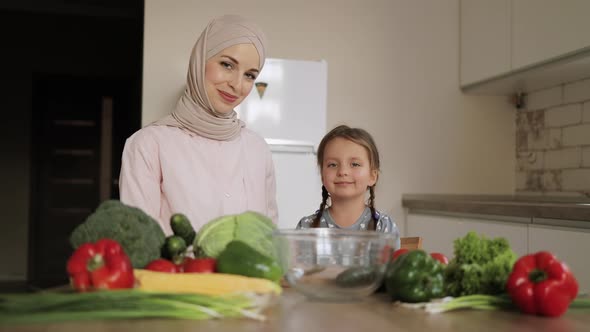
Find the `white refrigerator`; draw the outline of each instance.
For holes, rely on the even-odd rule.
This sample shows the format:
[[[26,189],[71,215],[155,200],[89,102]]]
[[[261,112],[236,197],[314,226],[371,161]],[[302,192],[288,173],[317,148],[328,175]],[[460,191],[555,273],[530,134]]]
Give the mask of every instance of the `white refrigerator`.
[[[323,61],[309,61],[267,58],[262,71],[256,81],[256,86],[242,104],[235,109],[238,115],[250,128],[264,137],[271,148],[275,167],[277,186],[277,199],[279,215],[278,227],[286,229],[294,228],[301,217],[312,214],[318,209],[321,202],[321,181],[316,159],[317,148],[326,131],[327,85],[327,63]]]

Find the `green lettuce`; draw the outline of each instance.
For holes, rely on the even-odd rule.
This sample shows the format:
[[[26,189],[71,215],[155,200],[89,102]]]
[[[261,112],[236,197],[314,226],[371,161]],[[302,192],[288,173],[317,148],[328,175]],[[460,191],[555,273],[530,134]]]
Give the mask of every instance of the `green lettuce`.
[[[499,238],[489,239],[482,235],[481,237],[474,232],[469,232],[465,236],[454,241],[454,257],[449,263],[445,271],[445,287],[447,295],[454,296],[461,296],[475,294],[488,294],[493,295],[505,292],[505,284],[515,262],[517,257],[510,247],[508,241],[504,238]]]

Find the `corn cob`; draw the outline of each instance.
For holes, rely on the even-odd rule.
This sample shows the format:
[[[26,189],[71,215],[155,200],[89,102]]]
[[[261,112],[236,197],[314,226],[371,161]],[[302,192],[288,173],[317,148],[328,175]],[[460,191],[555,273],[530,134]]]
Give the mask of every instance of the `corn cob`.
[[[269,280],[222,273],[172,273],[158,272],[141,269],[135,269],[134,273],[137,283],[137,288],[146,291],[151,291],[177,293],[190,293],[210,295],[223,295],[246,292],[279,294],[283,291],[279,285]]]

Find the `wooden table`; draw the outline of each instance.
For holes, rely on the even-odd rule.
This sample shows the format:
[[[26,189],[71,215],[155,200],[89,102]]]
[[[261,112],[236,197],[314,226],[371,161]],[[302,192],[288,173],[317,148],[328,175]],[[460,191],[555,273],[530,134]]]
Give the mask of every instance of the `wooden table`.
[[[386,297],[375,295],[364,301],[345,303],[331,303],[311,301],[296,293],[291,289],[286,289],[277,304],[266,312],[267,321],[261,322],[245,319],[210,320],[202,321],[149,319],[143,320],[70,322],[58,324],[28,325],[0,327],[0,331],[23,332],[91,332],[99,331],[120,332],[138,331],[142,332],[163,331],[170,332],[193,331],[212,331],[216,332],[237,331],[266,331],[297,332],[330,331],[342,332],[349,331],[384,331],[388,332],[405,331],[421,331],[520,332],[563,332],[590,331],[590,310],[571,309],[560,318],[548,318],[525,315],[515,312],[491,311],[458,311],[439,314],[428,314],[421,310],[396,306],[389,302]]]

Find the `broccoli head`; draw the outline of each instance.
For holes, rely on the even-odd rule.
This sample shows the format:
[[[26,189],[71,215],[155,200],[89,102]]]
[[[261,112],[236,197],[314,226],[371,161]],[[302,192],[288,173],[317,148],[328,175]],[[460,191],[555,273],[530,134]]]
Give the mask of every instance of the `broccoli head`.
[[[160,226],[155,220],[140,209],[126,205],[116,200],[107,200],[100,205],[93,214],[89,215],[85,221],[76,227],[70,236],[70,242],[74,249],[86,242],[95,242],[102,238],[109,238],[118,241],[129,256],[134,268],[143,268],[151,261],[160,257],[160,251],[165,239],[165,236]]]
[[[504,238],[499,238],[489,239],[482,235],[481,237],[474,232],[469,232],[462,238],[455,240],[454,245],[454,256],[445,270],[445,284],[447,295],[454,296],[460,296],[474,294],[499,294],[505,292],[505,284],[515,262],[517,257],[510,247],[508,241]]]

